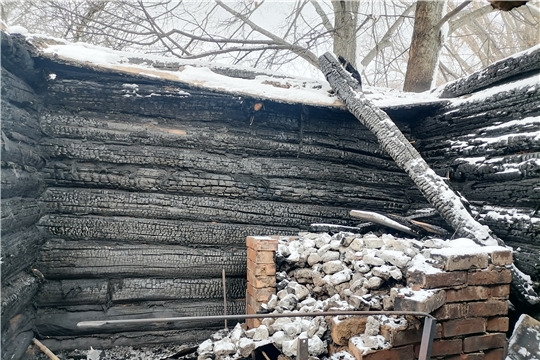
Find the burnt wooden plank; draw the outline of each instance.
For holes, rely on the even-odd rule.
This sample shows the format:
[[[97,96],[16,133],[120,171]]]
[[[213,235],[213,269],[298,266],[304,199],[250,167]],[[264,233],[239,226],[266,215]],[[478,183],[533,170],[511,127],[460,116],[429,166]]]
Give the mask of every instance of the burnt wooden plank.
[[[229,276],[244,276],[246,268],[246,254],[245,249],[233,248],[226,250],[215,248],[191,248],[175,245],[137,245],[119,244],[112,242],[77,241],[49,240],[41,249],[39,263],[35,266],[49,279],[99,278],[110,277],[158,277],[169,278],[174,277],[197,278],[219,277],[223,268]]]
[[[43,216],[40,221],[40,226],[46,230],[50,236],[57,237],[68,240],[81,240],[114,241],[133,244],[143,243],[148,244],[165,244],[189,246],[194,245],[217,246],[245,246],[245,237],[257,234],[293,235],[301,230],[284,227],[210,222],[179,221],[124,217],[111,217],[64,215],[52,215]]]
[[[35,226],[24,228],[19,231],[2,237],[2,249],[1,247],[2,261],[1,267],[2,273],[2,285],[6,284],[10,279],[13,276],[23,270],[28,270],[36,262],[43,238]]]
[[[4,235],[15,232],[23,228],[29,227],[37,222],[43,214],[44,212],[36,199],[16,197],[15,198],[3,199],[1,209],[1,234]]]
[[[7,322],[2,326],[1,349],[2,359],[20,359],[25,352],[32,339],[34,336],[33,325],[33,321],[35,317],[35,311],[29,306],[20,313],[5,321]]]
[[[1,313],[2,327],[4,327],[8,321],[21,312],[31,301],[31,300],[38,291],[39,284],[35,277],[23,271],[13,277],[2,286],[1,293]]]
[[[83,321],[117,320],[128,319],[174,317],[223,315],[223,300],[212,300],[200,299],[197,301],[151,302],[115,305],[103,310],[89,307],[79,306],[60,308],[41,308],[37,310],[35,325],[37,331],[43,336],[79,336],[85,334],[97,334],[136,331],[158,331],[192,329],[202,329],[209,327],[222,325],[223,321],[176,322],[174,323],[105,325],[99,328],[80,328],[76,324]],[[227,313],[232,314],[241,314],[245,312],[245,300],[240,300],[227,301]]]
[[[127,303],[141,301],[165,301],[193,299],[223,299],[222,278],[191,279],[181,278],[125,278],[123,279],[86,279],[64,280],[49,280],[43,284],[36,302],[38,307],[53,307],[102,304],[107,306],[114,303]],[[226,281],[227,285],[227,298],[232,299],[245,298],[246,278],[234,278],[228,277]]]

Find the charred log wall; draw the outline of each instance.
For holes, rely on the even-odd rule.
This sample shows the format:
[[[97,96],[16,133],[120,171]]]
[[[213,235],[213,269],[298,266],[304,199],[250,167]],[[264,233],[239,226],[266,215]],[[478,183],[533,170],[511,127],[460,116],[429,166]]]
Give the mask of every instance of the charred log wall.
[[[421,196],[410,181],[380,149],[374,136],[355,119],[341,111],[267,102],[257,112],[254,106],[259,100],[198,89],[176,83],[118,73],[84,70],[42,60],[39,66],[56,75],[48,84],[44,109],[40,118],[41,129],[47,135],[39,144],[48,161],[41,171],[48,187],[41,200],[48,213],[39,222],[48,239],[41,251],[38,267],[47,280],[37,299],[36,329],[51,348],[72,348],[86,344],[98,347],[172,341],[194,341],[207,335],[207,329],[222,324],[168,324],[160,326],[130,326],[93,330],[77,328],[77,321],[147,317],[212,315],[223,314],[221,273],[224,268],[228,282],[229,313],[244,313],[246,261],[245,239],[247,235],[266,234],[293,235],[315,223],[355,225],[348,214],[352,208],[405,214],[413,200]],[[110,338],[103,333],[115,333]],[[409,128],[402,122],[404,132]]]
[[[510,82],[459,100],[454,100],[452,104],[435,116],[428,117],[412,125],[414,135],[419,139],[415,142],[422,154],[441,176],[447,177],[452,185],[470,202],[480,222],[490,227],[501,239],[514,248],[516,266],[536,281],[540,281],[540,178],[540,86],[537,73],[530,77]]]
[[[2,63],[1,74],[1,111],[2,115],[1,132],[1,232],[2,239],[1,256],[1,347],[2,359],[17,359],[23,354],[33,338],[33,323],[36,315],[31,301],[39,288],[39,281],[32,272],[38,257],[39,250],[43,242],[43,236],[39,233],[36,224],[43,213],[37,199],[46,187],[40,173],[45,165],[44,158],[39,154],[38,145],[42,137],[39,122],[40,98],[35,91],[33,60],[25,49],[21,39],[9,37],[2,33],[1,42]]]

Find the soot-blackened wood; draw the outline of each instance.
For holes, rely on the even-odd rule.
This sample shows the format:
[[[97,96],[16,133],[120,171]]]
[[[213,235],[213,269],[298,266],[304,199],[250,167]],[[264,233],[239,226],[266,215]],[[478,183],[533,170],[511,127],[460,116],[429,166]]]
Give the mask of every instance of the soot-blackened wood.
[[[3,199],[1,209],[1,234],[4,235],[15,232],[20,229],[29,227],[37,222],[43,214],[43,208],[38,204],[37,199],[16,197],[16,198]]]
[[[166,344],[170,343],[181,344],[198,344],[209,338],[212,334],[216,332],[217,327],[213,328],[182,330],[135,332],[125,332],[87,335],[87,336],[74,335],[70,336],[49,336],[45,339],[41,340],[43,344],[53,351],[93,348],[96,349],[105,349],[120,346],[126,346],[135,347]]]
[[[485,205],[477,211],[479,213],[478,217],[480,222],[489,226],[492,231],[507,242],[522,242],[537,246],[540,246],[540,215],[535,208],[519,208],[496,206],[491,206]],[[511,245],[515,248],[517,246]]]
[[[207,316],[222,315],[224,310],[223,305],[223,300],[214,300],[200,299],[196,301],[147,302],[135,304],[114,305],[102,311],[97,307],[93,309],[85,306],[58,308],[41,308],[37,310],[35,326],[41,336],[63,336],[68,335],[72,336],[97,333],[111,333],[131,331],[157,331],[191,329],[202,329],[223,324],[223,321],[197,321],[151,324],[124,324],[106,325],[98,329],[92,328],[78,328],[77,323],[90,320],[115,320],[148,318]],[[232,300],[227,302],[227,314],[241,314],[245,312],[245,300]]]
[[[40,174],[35,171],[28,171],[15,167],[10,168],[1,168],[1,195],[2,199],[13,197],[19,197],[34,198],[40,195],[45,188],[45,185]]]
[[[184,149],[180,152],[176,148],[153,146],[127,146],[69,139],[47,139],[42,142],[41,149],[48,156],[52,158],[72,159],[85,162],[98,162],[117,165],[126,165],[151,166],[155,168],[175,168],[184,169],[194,172],[207,172],[221,174],[243,174],[270,178],[275,177],[284,177],[296,179],[339,181],[343,176],[343,166],[331,162],[312,159],[291,158],[262,157],[234,155],[224,152],[218,153],[209,153],[203,149]],[[346,170],[353,176],[361,180],[366,179],[365,170],[356,165]]]
[[[255,234],[264,234],[295,235],[300,229],[293,229],[285,227],[252,225],[243,224],[207,222],[179,221],[123,217],[80,216],[70,215],[48,215],[42,217],[39,224],[52,236],[68,240],[79,240],[114,241],[126,243],[131,243],[191,245],[220,246],[244,246],[246,237]]]
[[[32,323],[35,317],[35,311],[29,306],[20,313],[11,318],[6,320],[6,324],[2,326],[1,349],[2,359],[20,359],[20,358],[26,350],[34,335]]]
[[[540,71],[540,47],[538,45],[520,53],[515,54],[510,57],[500,60],[488,66],[483,69],[465,77],[449,83],[444,88],[441,97],[445,98],[458,96],[471,93],[487,87],[503,80],[507,79],[509,82],[510,78],[517,75],[521,75],[530,71]]]
[[[326,180],[316,180],[275,177],[266,177],[262,175],[214,173],[173,168],[158,169],[150,166],[143,167],[127,165],[97,164],[69,160],[62,162],[54,162],[44,169],[44,180],[49,186],[64,187],[105,188],[141,192],[156,192],[175,194],[189,194],[193,196],[224,196],[238,199],[265,200],[298,203],[314,203],[338,206],[352,206],[362,201],[364,209],[371,210],[386,208],[392,198],[394,205],[407,208],[411,194],[405,194],[405,189],[412,187],[412,181],[402,173],[385,171],[373,171],[367,168],[357,168],[338,171],[334,175],[334,181]],[[352,183],[351,174],[358,175],[358,182]],[[422,197],[419,192],[416,197]],[[349,176],[343,176],[345,172]]]
[[[536,243],[517,242],[513,241],[507,241],[508,245],[513,247],[514,251],[514,261],[517,268],[526,274],[530,276],[536,283],[540,283],[540,264],[538,260],[540,257],[540,246]],[[540,232],[536,233],[540,235]]]
[[[23,308],[27,306],[30,301],[38,291],[39,284],[35,277],[25,272],[20,272],[5,283],[1,290],[1,323],[3,328],[8,321],[21,312]]]
[[[36,151],[34,147],[10,138],[2,132],[1,160],[3,164],[12,163],[20,166],[27,167],[29,166],[38,170],[42,168],[45,164],[45,159]]]
[[[14,34],[8,34],[2,30],[1,35],[1,52],[0,50],[2,66],[13,72],[18,76],[26,80],[30,83],[36,81],[36,72],[34,68],[34,61],[28,49],[28,45],[24,35]],[[1,90],[4,90],[3,85]]]
[[[514,83],[513,86],[504,87],[498,92],[489,90],[487,94],[481,92],[461,100],[457,100],[436,115],[427,117],[411,124],[413,135],[421,139],[432,138],[439,136],[447,139],[457,136],[471,134],[481,128],[493,125],[499,125],[503,122],[540,115],[540,84],[535,76]]]
[[[38,232],[37,227],[33,226],[2,237],[2,249],[1,247],[2,261],[1,267],[2,273],[2,285],[6,284],[10,279],[13,276],[23,270],[29,270],[32,265],[36,262],[39,250],[43,241],[42,235]]]
[[[359,124],[352,123],[352,119],[344,120],[335,116],[319,117],[311,116],[307,125],[292,117],[290,126],[284,125],[278,126],[269,120],[267,125],[250,126],[240,122],[225,122],[217,120],[212,122],[190,121],[182,120],[181,125],[177,121],[160,117],[149,118],[131,115],[128,119],[125,114],[111,114],[105,119],[101,114],[92,112],[66,113],[64,109],[41,114],[41,125],[45,133],[52,137],[75,139],[82,139],[99,143],[167,147],[191,149],[203,149],[211,153],[225,153],[235,155],[248,155],[263,157],[296,157],[324,160],[340,163],[364,164],[382,169],[397,169],[394,163],[382,153],[373,135]],[[332,123],[334,128],[328,127],[328,123]]]
[[[229,276],[244,276],[246,269],[245,258],[246,254],[245,249],[240,248],[225,250],[213,248],[190,248],[182,246],[162,245],[131,245],[112,242],[80,241],[49,240],[41,249],[40,259],[36,267],[49,279],[92,278],[115,277],[156,277],[173,278],[177,277],[190,278],[199,278],[218,277],[223,268]]]
[[[329,52],[319,58],[322,71],[339,98],[345,103],[347,107],[359,120],[365,126],[375,134],[382,147],[411,178],[427,199],[441,215],[456,231],[456,235],[470,238],[483,245],[496,245],[497,241],[491,237],[488,230],[476,221],[464,207],[459,198],[438,175],[433,172],[418,152],[404,136],[387,115],[366,99],[362,92],[354,91],[350,84],[351,78]]]
[[[1,99],[2,124],[1,125],[2,131],[11,138],[15,140],[19,140],[31,145],[35,144],[40,140],[42,136],[37,113],[31,109],[22,108],[11,103],[3,99]]]
[[[49,188],[43,195],[42,199],[48,209],[53,213],[98,215],[103,216],[127,216],[139,218],[156,219],[186,220],[227,223],[254,224],[273,226],[299,228],[304,229],[312,223],[329,222],[346,225],[353,225],[348,214],[348,210],[344,208],[307,204],[295,204],[253,200],[254,201],[212,197],[198,197],[151,193],[139,193],[109,190],[76,189],[64,188]],[[363,202],[359,201],[360,207]]]
[[[223,295],[222,278],[200,279],[185,279],[177,278],[173,279],[153,278],[127,278],[125,279],[87,279],[65,280],[49,280],[42,285],[39,297],[35,299],[37,307],[52,307],[101,304],[106,305],[139,301],[165,301],[193,299],[221,299]],[[232,299],[245,298],[246,278],[235,278],[227,277],[227,298]]]

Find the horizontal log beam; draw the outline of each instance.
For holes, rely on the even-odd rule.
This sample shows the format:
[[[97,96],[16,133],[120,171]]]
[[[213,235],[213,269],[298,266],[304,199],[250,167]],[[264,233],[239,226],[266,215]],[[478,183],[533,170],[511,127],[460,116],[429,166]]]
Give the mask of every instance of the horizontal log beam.
[[[37,310],[35,325],[37,331],[43,336],[77,336],[95,333],[113,333],[135,331],[159,331],[170,330],[203,329],[209,327],[223,325],[222,321],[165,323],[158,326],[154,324],[137,324],[107,325],[99,329],[79,328],[76,323],[89,320],[113,320],[162,317],[176,317],[199,316],[222,315],[224,310],[223,305],[223,300],[202,300],[196,301],[154,302],[147,302],[140,304],[134,304],[114,305],[105,310],[92,310],[85,307],[70,307],[62,309],[56,308],[42,308]],[[227,313],[232,314],[240,314],[245,313],[245,300],[237,300],[227,302]]]
[[[162,245],[139,245],[120,244],[112,242],[78,241],[49,240],[41,249],[39,263],[35,266],[49,279],[97,278],[110,277],[153,277],[174,278],[178,277],[193,278],[219,277],[223,268],[230,277],[244,276],[246,269],[246,254],[245,249],[234,249],[224,250],[213,248],[190,248],[182,246]]]
[[[257,234],[295,235],[300,230],[286,227],[268,226],[226,223],[149,219],[141,218],[64,215],[52,215],[42,217],[39,224],[51,236],[73,241],[87,240],[106,241],[115,241],[133,244],[137,243],[154,244],[171,244],[187,246],[192,245],[234,246],[245,247],[245,237]]]
[[[198,279],[187,279],[177,278],[173,279],[153,278],[126,278],[124,279],[87,279],[65,280],[48,280],[42,287],[39,294],[35,301],[38,307],[51,307],[104,304],[116,304],[140,301],[166,301],[196,299],[221,299],[223,295],[222,278]],[[227,294],[228,299],[239,299],[245,297],[246,278],[234,278],[228,277],[226,280]]]

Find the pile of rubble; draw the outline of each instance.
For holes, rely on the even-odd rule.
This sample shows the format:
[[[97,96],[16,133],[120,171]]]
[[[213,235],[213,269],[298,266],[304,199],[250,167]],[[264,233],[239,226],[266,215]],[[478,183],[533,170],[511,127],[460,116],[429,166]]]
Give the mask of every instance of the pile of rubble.
[[[276,294],[260,307],[259,313],[289,313],[306,312],[310,313],[339,310],[394,310],[431,312],[444,303],[444,291],[422,289],[415,285],[415,274],[437,274],[449,269],[449,255],[477,253],[485,258],[487,263],[489,249],[475,244],[472,240],[462,239],[444,241],[439,239],[418,240],[399,238],[386,234],[379,236],[371,233],[363,235],[341,232],[332,236],[328,234],[301,233],[297,238],[280,238],[276,257],[277,271],[276,276]],[[255,348],[272,343],[287,357],[297,356],[297,343],[300,336],[307,336],[309,355],[317,357],[329,356],[329,348],[333,358],[346,358],[350,356],[339,351],[341,346],[355,344],[348,349],[358,358],[366,354],[391,347],[391,337],[398,331],[420,326],[419,320],[407,316],[378,315],[366,317],[335,316],[331,317],[290,317],[274,319],[265,318],[257,328],[247,330],[239,324],[232,331],[206,341],[198,347],[199,360],[228,358],[235,359],[247,357]]]

